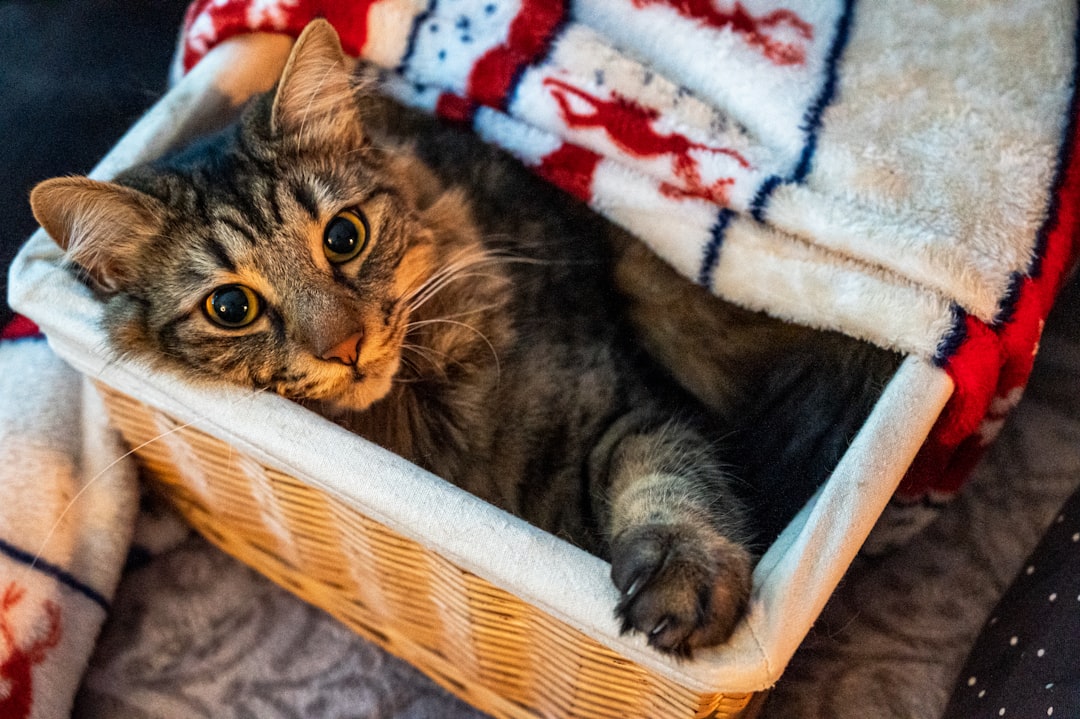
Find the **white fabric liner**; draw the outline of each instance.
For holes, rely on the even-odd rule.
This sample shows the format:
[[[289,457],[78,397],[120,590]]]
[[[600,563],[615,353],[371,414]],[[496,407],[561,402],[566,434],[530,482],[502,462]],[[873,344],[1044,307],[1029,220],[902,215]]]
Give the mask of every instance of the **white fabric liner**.
[[[39,323],[56,352],[82,372],[166,412],[339,499],[622,654],[694,691],[738,693],[761,690],[775,683],[861,545],[954,389],[946,373],[915,357],[906,359],[832,476],[762,558],[755,571],[751,608],[730,642],[689,662],[672,661],[651,650],[640,636],[620,637],[613,610],[618,594],[608,578],[609,564],[492,506],[278,396],[189,386],[176,379],[112,357],[99,327],[100,305],[61,265],[61,251],[41,229],[22,249],[12,265],[9,295],[10,306]],[[212,126],[253,93],[272,86],[292,44],[288,37],[256,34],[239,37],[219,45],[135,125],[90,175],[104,180],[131,164],[150,158]]]

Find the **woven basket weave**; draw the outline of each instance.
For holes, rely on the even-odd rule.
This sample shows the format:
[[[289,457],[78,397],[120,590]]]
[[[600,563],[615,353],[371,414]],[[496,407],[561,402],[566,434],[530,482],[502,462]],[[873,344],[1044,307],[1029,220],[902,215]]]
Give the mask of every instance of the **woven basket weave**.
[[[13,307],[39,323],[56,352],[97,384],[113,420],[145,470],[189,522],[216,545],[415,666],[467,702],[498,717],[752,717],[794,653],[935,422],[953,389],[947,374],[923,361],[908,357],[827,482],[758,561],[749,610],[729,642],[689,662],[675,662],[650,649],[639,635],[621,637],[612,609],[618,598],[605,563],[461,491],[279,397],[204,390],[111,355],[101,329],[101,306],[65,267],[59,247],[39,230],[13,261],[9,297]],[[124,137],[90,175],[101,180],[220,125],[247,98],[275,83],[292,43],[285,36],[249,34],[219,44]]]
[[[497,717],[714,717],[718,719],[743,716],[752,694],[697,693],[635,664],[549,615],[358,512],[346,504],[254,460],[229,445],[105,385],[97,383],[111,418],[138,458],[143,469],[190,524],[220,548],[419,669],[465,701]],[[193,481],[179,467],[191,467],[213,481]]]

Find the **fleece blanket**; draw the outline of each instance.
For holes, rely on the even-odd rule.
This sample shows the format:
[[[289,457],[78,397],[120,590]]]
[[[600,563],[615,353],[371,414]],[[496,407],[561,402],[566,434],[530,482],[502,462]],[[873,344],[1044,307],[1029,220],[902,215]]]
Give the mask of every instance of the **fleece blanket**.
[[[121,573],[134,525],[137,500],[136,472],[117,436],[109,428],[99,398],[76,373],[53,353],[33,324],[21,318],[2,330],[0,337],[0,478],[3,500],[0,504],[0,716],[4,719],[48,719],[67,715]]]
[[[1068,0],[1002,0],[970,6],[947,2],[885,3],[803,0],[198,0],[188,10],[175,72],[187,72],[216,42],[252,30],[298,33],[313,17],[324,16],[338,29],[347,52],[386,68],[393,93],[412,105],[470,125],[483,137],[508,149],[543,176],[638,235],[686,276],[737,303],[808,325],[840,331],[902,352],[927,357],[948,371],[957,388],[953,399],[898,493],[909,501],[954,494],[1023,391],[1045,316],[1075,253],[1078,168],[1074,151],[1077,4]]]

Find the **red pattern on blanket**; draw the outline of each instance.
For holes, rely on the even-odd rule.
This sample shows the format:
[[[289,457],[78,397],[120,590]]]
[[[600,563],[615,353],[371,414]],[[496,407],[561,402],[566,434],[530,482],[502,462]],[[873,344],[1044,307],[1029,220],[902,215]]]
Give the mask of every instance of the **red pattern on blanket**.
[[[50,650],[56,646],[62,638],[60,606],[46,599],[41,606],[41,614],[36,613],[28,615],[31,626],[44,619],[46,630],[27,644],[20,644],[17,629],[21,623],[24,627],[28,622],[15,622],[12,612],[25,596],[25,589],[14,582],[7,586],[0,601],[0,637],[7,649],[7,654],[0,664],[0,717],[7,719],[24,719],[30,716],[34,701],[33,668],[45,661]]]
[[[751,165],[741,153],[729,148],[711,146],[691,141],[684,135],[676,133],[662,133],[655,129],[654,123],[660,116],[658,109],[645,107],[616,93],[609,99],[603,99],[559,79],[547,77],[543,82],[557,103],[564,121],[572,129],[599,128],[624,151],[639,158],[671,157],[673,175],[685,184],[681,186],[667,182],[660,184],[661,193],[678,197],[699,197],[723,206],[728,205],[728,191],[735,178],[723,177],[708,181],[703,180],[699,161],[694,157],[698,152],[729,157],[742,168],[750,169]],[[575,110],[575,103],[583,106]]]
[[[37,337],[41,336],[40,330],[34,322],[24,316],[16,315],[11,321],[0,330],[0,340],[13,340]]]
[[[769,60],[778,65],[797,65],[805,62],[806,53],[805,42],[813,38],[813,27],[791,10],[779,9],[756,17],[746,10],[740,2],[734,2],[729,10],[722,10],[714,4],[716,0],[633,0],[634,6],[668,5],[685,17],[702,22],[709,27],[718,30],[730,30],[742,36],[747,44],[757,49]],[[786,28],[795,37],[790,41],[781,40],[768,31],[782,31]]]

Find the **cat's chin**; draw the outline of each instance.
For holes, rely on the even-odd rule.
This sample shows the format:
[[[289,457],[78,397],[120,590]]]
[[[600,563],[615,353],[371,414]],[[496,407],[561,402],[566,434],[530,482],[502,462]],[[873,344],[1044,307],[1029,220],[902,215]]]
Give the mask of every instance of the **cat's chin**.
[[[332,418],[342,417],[347,415],[365,411],[388,394],[391,386],[391,380],[383,382],[376,382],[364,381],[330,396],[308,399],[307,403],[313,401],[317,404],[319,413]]]
[[[347,376],[340,379],[336,386],[319,399],[320,403],[337,413],[361,412],[388,395],[392,389],[394,376],[398,368],[398,363],[389,360],[365,362],[359,370],[349,369]]]
[[[373,404],[386,396],[392,388],[392,373],[387,373],[374,376],[369,375],[364,380],[355,382],[339,395],[327,401],[344,412],[357,412],[366,410]]]

